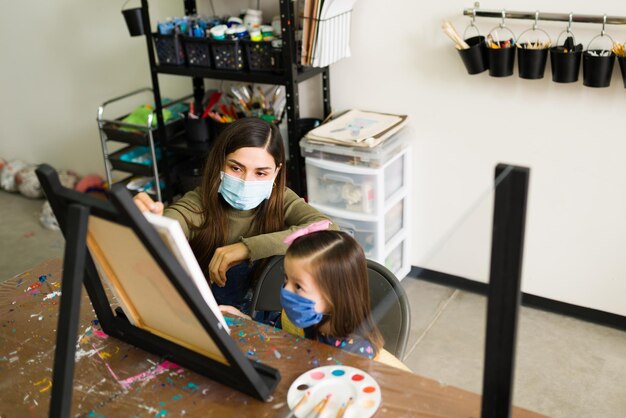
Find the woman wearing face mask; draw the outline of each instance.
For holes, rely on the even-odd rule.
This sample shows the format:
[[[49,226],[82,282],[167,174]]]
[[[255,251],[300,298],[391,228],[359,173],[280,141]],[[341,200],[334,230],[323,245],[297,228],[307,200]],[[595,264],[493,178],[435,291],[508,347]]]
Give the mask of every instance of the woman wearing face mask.
[[[235,306],[247,314],[251,297],[251,274],[255,261],[275,255],[284,254],[287,247],[283,240],[296,229],[327,218],[286,187],[285,164],[285,153],[282,139],[277,126],[256,118],[244,118],[231,123],[220,135],[213,145],[206,162],[200,187],[186,194],[179,200],[165,209],[161,203],[152,201],[146,193],[135,195],[135,202],[140,209],[173,218],[179,221],[201,266],[211,283],[212,290],[218,303]]]

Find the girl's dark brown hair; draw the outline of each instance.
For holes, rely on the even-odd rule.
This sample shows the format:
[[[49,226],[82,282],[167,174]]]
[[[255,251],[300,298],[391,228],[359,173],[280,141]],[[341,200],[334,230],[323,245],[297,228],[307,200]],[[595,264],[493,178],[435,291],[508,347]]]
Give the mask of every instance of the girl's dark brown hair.
[[[186,220],[191,232],[190,245],[201,267],[206,271],[210,261],[216,249],[225,245],[228,234],[228,224],[227,211],[231,208],[218,192],[221,181],[220,173],[224,168],[226,156],[241,148],[247,147],[264,148],[274,159],[278,172],[270,198],[263,201],[255,210],[254,221],[249,232],[250,236],[279,231],[284,229],[284,195],[286,184],[285,167],[285,154],[283,142],[277,126],[256,118],[243,118],[229,124],[220,134],[212,146],[205,164],[200,189],[202,204],[200,211],[187,207],[192,212],[202,214],[202,223],[198,226],[192,226],[188,218]]]
[[[287,250],[286,257],[309,260],[312,275],[316,280],[318,286],[330,310],[330,335],[337,338],[344,338],[354,335],[366,338],[370,341],[377,354],[383,346],[384,341],[372,318],[369,291],[369,283],[366,259],[362,248],[353,237],[342,231],[324,230],[305,235],[296,239]]]

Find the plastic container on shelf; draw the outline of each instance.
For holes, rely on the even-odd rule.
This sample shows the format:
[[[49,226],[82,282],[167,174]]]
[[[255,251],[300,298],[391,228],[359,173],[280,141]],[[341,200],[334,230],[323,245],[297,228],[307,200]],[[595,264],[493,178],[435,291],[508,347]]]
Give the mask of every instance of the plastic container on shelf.
[[[371,148],[355,147],[325,143],[311,142],[305,137],[300,140],[301,155],[306,158],[312,158],[337,162],[354,166],[377,168],[383,165],[409,146],[409,130],[404,128],[392,137],[383,142],[378,146]]]
[[[157,33],[152,33],[153,38],[158,59],[160,65],[176,65],[185,66],[185,52],[182,43],[182,37],[177,34],[165,35]]]
[[[201,38],[185,36],[182,37],[186,60],[188,66],[193,67],[212,68],[211,49],[211,40],[208,38]]]
[[[368,214],[373,214],[376,210],[374,203],[376,196],[375,188],[376,180],[374,173],[362,173],[346,172],[344,168],[339,166],[331,167],[322,160],[305,159],[307,178],[307,186],[309,202],[326,206],[337,209]]]
[[[333,216],[332,218],[342,231],[346,232],[354,238],[362,247],[367,258],[375,258],[379,251],[377,245],[377,226],[375,222],[371,222],[361,221]]]
[[[245,70],[245,61],[243,48],[243,44],[241,40],[230,40],[227,39],[223,40],[212,40],[210,44],[211,45],[213,64],[215,69],[219,70],[240,71]]]
[[[384,264],[388,269],[398,276],[399,279],[401,279],[409,272],[402,272],[402,274],[399,274],[402,270],[405,265],[404,261],[404,248],[406,242],[402,241],[385,257]]]

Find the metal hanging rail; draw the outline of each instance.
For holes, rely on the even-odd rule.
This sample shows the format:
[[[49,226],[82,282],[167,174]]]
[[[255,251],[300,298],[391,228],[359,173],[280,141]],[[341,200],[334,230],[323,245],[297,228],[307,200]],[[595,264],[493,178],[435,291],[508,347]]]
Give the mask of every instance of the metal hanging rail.
[[[467,16],[513,19],[539,20],[548,21],[587,23],[607,24],[618,25],[626,25],[626,17],[622,16],[596,15],[568,13],[555,13],[536,11],[523,11],[495,10],[481,9],[480,5],[477,1],[474,8],[468,8],[464,9],[463,14]]]

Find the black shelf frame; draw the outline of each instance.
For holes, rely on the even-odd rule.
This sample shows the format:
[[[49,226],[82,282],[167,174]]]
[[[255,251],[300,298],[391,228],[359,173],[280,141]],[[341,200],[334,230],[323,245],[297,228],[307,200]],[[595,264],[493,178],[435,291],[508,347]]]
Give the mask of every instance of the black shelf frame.
[[[282,54],[284,69],[276,73],[228,71],[170,65],[158,65],[153,44],[153,39],[150,29],[145,34],[158,126],[159,137],[166,138],[161,145],[169,151],[178,152],[191,156],[197,156],[208,151],[208,147],[184,146],[181,142],[181,136],[168,140],[164,133],[164,122],[162,116],[162,103],[160,90],[159,75],[173,75],[191,77],[192,81],[194,99],[199,106],[205,93],[204,79],[225,80],[286,86],[286,113],[288,133],[288,146],[287,177],[290,188],[301,196],[306,196],[306,183],[304,159],[299,152],[300,129],[299,84],[317,75],[321,75],[323,106],[323,118],[325,119],[331,112],[329,67],[317,68],[299,66],[297,62],[297,49],[295,37],[295,28],[296,18],[292,0],[279,0],[283,43]],[[164,152],[161,162],[167,186],[165,192],[164,201],[171,201],[174,188],[168,152]],[[141,0],[143,24],[145,28],[151,28],[148,0]],[[185,16],[197,14],[196,0],[183,0]]]

